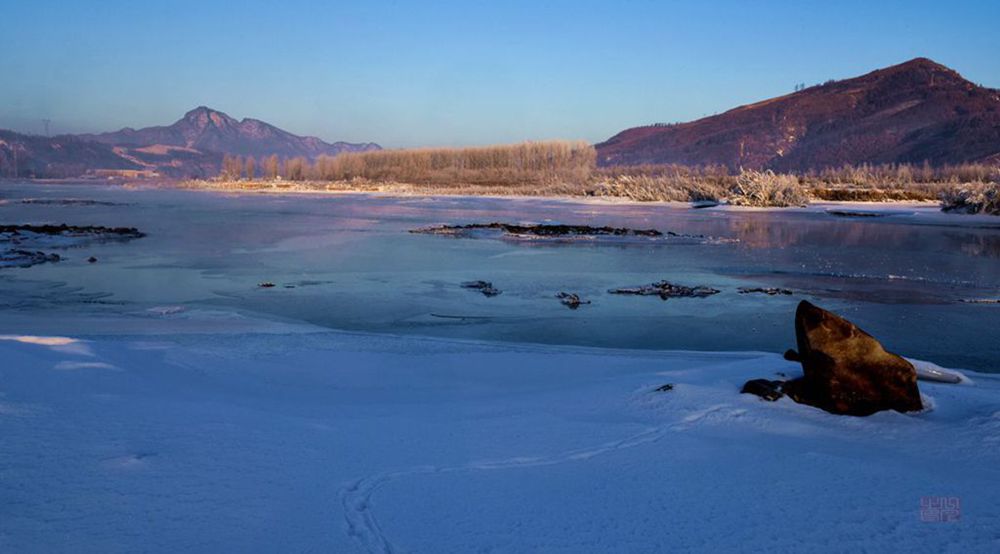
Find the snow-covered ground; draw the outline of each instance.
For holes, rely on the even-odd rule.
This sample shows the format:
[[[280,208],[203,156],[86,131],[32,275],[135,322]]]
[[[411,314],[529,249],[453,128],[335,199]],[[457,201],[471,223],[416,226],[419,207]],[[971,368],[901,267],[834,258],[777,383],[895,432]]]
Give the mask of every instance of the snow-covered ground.
[[[80,320],[66,324],[81,335],[0,336],[0,552],[469,552],[864,551],[998,552],[1000,541],[1000,375],[976,373],[963,385],[919,384],[932,408],[919,414],[881,413],[867,418],[839,417],[783,399],[772,404],[737,392],[745,379],[798,373],[798,367],[775,354],[634,351],[484,343],[333,332],[303,325],[252,323],[244,317],[182,311],[168,306],[134,317],[135,326],[156,335],[123,334],[128,324],[94,323],[112,334],[86,336]],[[922,522],[941,512],[920,511],[922,497],[959,499],[958,521]]]

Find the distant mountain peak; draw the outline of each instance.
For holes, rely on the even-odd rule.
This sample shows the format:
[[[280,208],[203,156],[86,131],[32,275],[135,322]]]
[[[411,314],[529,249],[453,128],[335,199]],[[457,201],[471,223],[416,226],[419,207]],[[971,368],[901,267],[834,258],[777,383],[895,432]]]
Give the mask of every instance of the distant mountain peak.
[[[200,105],[190,110],[184,114],[184,118],[190,118],[198,115],[204,113],[216,111],[204,105]]]
[[[230,117],[220,110],[216,110],[207,106],[202,105],[190,110],[184,114],[184,119],[189,119],[212,115],[215,114],[228,118]]]
[[[353,144],[344,142],[328,143],[318,138],[295,135],[258,119],[244,118],[241,122],[219,110],[202,105],[190,110],[171,125],[136,129],[126,128],[115,132],[78,136],[78,138],[111,146],[130,163],[157,170],[164,174],[182,177],[211,175],[216,174],[224,154],[255,157],[259,158],[274,155],[284,158],[303,157],[311,160],[323,155],[335,155],[342,152],[377,150],[381,147],[374,143]]]
[[[238,126],[239,122],[225,113],[205,106],[200,106],[192,110],[188,111],[178,123],[185,122],[197,128],[203,129],[208,127],[223,128]]]

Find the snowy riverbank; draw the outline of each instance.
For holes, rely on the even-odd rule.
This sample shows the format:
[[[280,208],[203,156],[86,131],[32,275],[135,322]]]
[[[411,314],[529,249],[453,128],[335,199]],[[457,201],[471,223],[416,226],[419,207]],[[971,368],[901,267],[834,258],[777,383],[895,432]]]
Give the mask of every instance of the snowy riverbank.
[[[304,326],[217,332],[194,316],[160,325],[161,336],[107,335],[93,340],[5,335],[0,345],[0,552],[234,551],[437,552],[859,551],[912,550],[988,552],[1000,547],[1000,375],[971,373],[971,385],[919,384],[933,408],[918,414],[881,413],[867,418],[839,417],[783,399],[773,404],[737,392],[746,379],[800,369],[776,354],[631,351],[498,344],[327,332]],[[921,498],[959,498],[958,522],[922,522]]]

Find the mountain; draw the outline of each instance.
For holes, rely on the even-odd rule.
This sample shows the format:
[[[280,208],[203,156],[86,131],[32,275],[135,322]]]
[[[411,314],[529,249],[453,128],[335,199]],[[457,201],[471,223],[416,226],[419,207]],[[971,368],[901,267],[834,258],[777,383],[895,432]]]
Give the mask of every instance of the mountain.
[[[952,164],[967,162],[1000,163],[1000,91],[973,84],[954,71],[925,58],[919,58],[851,79],[830,82],[687,123],[630,128],[597,145],[598,163],[605,166],[672,163],[690,165],[722,164],[731,168],[768,168],[780,171],[797,171],[849,164],[911,163]]]
[[[378,150],[380,146],[374,143],[325,142],[318,138],[297,136],[260,120],[247,118],[239,121],[222,112],[202,106],[188,112],[181,119],[169,126],[158,126],[139,129],[126,128],[118,131],[98,134],[66,135],[50,138],[0,131],[0,177],[12,174],[15,149],[20,159],[18,175],[52,177],[73,176],[100,170],[129,170],[146,171],[172,177],[203,177],[218,174],[224,154],[259,157],[276,155],[282,158],[303,157],[311,160],[322,155],[335,155],[342,152]]]
[[[323,155],[334,155],[347,151],[363,151],[379,149],[379,145],[372,143],[353,144],[343,142],[327,143],[315,137],[300,137],[259,120],[248,118],[238,121],[222,112],[202,106],[190,111],[172,125],[151,127],[136,130],[127,128],[114,132],[91,135],[79,135],[83,138],[117,146],[134,147],[145,147],[157,145],[239,155],[260,157],[275,154],[281,157],[292,157],[303,156],[311,159]]]
[[[0,130],[0,177],[22,177],[37,176],[62,178],[83,175],[90,169],[99,168],[118,170],[141,170],[141,165],[120,156],[113,147],[69,135],[58,136],[52,138],[22,134],[11,131]]]

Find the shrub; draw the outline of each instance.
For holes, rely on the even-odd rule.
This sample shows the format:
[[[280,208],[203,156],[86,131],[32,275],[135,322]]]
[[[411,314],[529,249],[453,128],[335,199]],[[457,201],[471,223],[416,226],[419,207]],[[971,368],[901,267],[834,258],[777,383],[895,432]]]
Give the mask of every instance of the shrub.
[[[712,183],[707,180],[694,177],[676,175],[671,177],[665,176],[631,175],[620,175],[601,181],[596,190],[598,196],[627,198],[636,201],[687,201],[718,200],[725,192],[725,188],[718,183]]]
[[[983,214],[1000,215],[1000,183],[995,182],[987,184],[972,184],[954,188],[943,192],[941,196],[942,211],[974,214]]]
[[[736,178],[736,183],[729,192],[728,201],[731,205],[762,207],[777,207],[800,206],[808,204],[809,200],[808,192],[801,186],[797,177],[787,174],[776,174],[772,171],[741,170],[740,174]]]

